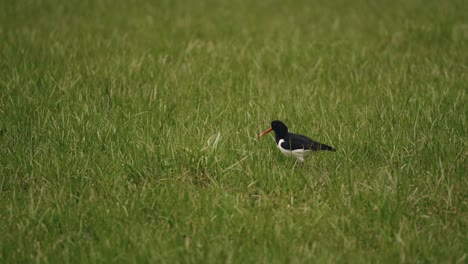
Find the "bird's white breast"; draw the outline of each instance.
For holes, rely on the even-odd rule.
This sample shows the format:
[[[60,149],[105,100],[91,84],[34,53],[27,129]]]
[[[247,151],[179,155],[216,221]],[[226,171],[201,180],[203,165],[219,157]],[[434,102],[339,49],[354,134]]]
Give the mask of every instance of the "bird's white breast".
[[[302,149],[298,149],[294,150],[286,149],[280,145],[286,141],[284,139],[280,139],[277,145],[281,152],[285,155],[290,157],[291,156],[292,156],[300,160],[300,161],[304,161],[304,157],[305,157],[310,154],[310,150]]]

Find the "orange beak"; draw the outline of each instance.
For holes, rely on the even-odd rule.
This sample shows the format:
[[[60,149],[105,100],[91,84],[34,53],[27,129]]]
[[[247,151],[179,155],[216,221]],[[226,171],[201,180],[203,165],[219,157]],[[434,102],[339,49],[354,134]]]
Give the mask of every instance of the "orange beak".
[[[271,127],[269,128],[260,134],[259,137],[262,137],[272,131],[272,128]]]

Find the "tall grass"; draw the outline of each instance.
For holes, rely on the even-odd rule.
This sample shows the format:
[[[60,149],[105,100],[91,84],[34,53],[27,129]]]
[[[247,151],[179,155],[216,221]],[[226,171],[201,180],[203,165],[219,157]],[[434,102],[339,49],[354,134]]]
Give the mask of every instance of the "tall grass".
[[[18,1],[0,2],[0,257],[0,263],[35,262],[168,262],[233,263],[384,262],[467,262],[467,116],[468,10],[464,1],[316,1],[139,1]],[[338,148],[337,153],[320,153],[308,158],[304,169],[277,151],[272,137],[256,138],[275,119],[283,120],[292,130]]]

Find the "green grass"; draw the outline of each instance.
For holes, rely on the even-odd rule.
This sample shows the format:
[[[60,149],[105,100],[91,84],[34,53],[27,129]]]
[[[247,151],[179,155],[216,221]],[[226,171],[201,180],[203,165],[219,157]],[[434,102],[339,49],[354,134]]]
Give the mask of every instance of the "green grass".
[[[363,263],[466,263],[468,250],[467,161],[468,7],[464,1],[339,1],[208,1],[88,1],[21,0],[0,2],[0,263],[146,263],[322,263],[326,262]],[[336,153],[323,152],[307,158],[307,169],[297,168],[294,160],[282,156],[271,137],[256,138],[275,119],[283,120],[293,132],[305,134],[339,149]]]

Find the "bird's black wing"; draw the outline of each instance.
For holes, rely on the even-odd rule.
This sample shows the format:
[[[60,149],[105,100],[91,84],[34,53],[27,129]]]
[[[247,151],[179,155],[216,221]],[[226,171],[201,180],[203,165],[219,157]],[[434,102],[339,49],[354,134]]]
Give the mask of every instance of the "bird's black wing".
[[[325,144],[320,143],[313,140],[305,136],[297,134],[289,133],[289,137],[280,145],[285,149],[295,150],[298,149],[303,149],[315,151],[320,150],[324,150],[335,151],[335,149]]]

